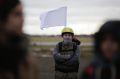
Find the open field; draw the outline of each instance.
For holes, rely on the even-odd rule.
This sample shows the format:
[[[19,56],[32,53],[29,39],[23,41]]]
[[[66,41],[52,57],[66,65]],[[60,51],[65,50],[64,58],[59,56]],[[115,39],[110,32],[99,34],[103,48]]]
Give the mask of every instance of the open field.
[[[54,72],[55,74],[54,67],[54,61],[52,56],[50,57],[46,57],[39,54],[41,53],[37,54],[36,59],[37,57],[38,62],[37,65],[38,63],[37,68],[37,74],[36,79],[54,79]],[[85,67],[90,63],[91,59],[90,57],[89,59],[83,58],[81,56],[80,61],[79,72],[78,76],[80,76],[80,74]]]
[[[32,37],[30,38],[32,43],[34,43],[31,46],[31,48],[34,50],[32,50],[35,54],[35,56],[37,60],[37,67],[36,71],[37,71],[36,79],[54,79],[54,62],[52,54],[52,52],[54,48],[56,43],[62,40],[60,37]],[[92,50],[93,52],[93,46],[91,45],[93,40],[91,37],[77,37],[82,43],[82,45],[80,47],[81,53],[80,57],[79,76],[80,74],[84,68],[88,65],[93,57]]]
[[[62,41],[62,38],[59,36],[54,37],[56,36],[52,37],[32,37],[30,38],[32,42],[57,42]],[[76,37],[82,42],[92,42],[94,40],[90,37]]]

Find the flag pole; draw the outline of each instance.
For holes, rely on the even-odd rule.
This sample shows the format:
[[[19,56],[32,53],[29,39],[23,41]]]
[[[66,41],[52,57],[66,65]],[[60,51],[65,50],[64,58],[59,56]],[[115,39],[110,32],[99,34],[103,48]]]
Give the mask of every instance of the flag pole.
[[[68,10],[67,12],[67,6],[66,8],[66,24],[65,29],[67,26],[67,16],[68,12],[67,14]]]

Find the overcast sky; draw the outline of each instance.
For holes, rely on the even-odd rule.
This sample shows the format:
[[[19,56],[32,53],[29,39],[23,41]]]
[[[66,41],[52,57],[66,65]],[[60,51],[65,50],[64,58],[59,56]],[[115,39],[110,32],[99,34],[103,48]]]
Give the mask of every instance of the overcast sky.
[[[56,9],[60,7],[67,6],[68,10],[67,21],[67,26],[68,26],[74,29],[76,35],[77,34],[92,34],[98,30],[101,24],[103,24],[106,20],[115,19],[120,19],[120,0],[22,0],[24,6],[25,20],[24,28],[24,32],[31,35],[55,35],[60,34],[63,27],[53,27],[42,30],[40,28],[40,15],[45,12]]]

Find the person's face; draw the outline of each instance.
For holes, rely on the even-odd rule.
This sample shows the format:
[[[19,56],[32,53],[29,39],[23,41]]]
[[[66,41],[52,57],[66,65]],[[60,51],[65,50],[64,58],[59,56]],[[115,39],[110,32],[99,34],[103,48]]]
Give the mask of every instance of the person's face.
[[[106,58],[110,60],[117,54],[119,48],[118,43],[118,42],[113,39],[111,39],[113,38],[109,36],[107,37],[102,41],[101,46],[101,50],[103,54]]]
[[[8,16],[7,20],[6,21],[5,25],[6,29],[5,27],[6,30],[14,32],[19,34],[22,33],[23,21],[24,23],[23,18],[22,5],[19,3],[10,13]]]
[[[73,38],[73,36],[71,34],[67,33],[63,35],[63,39],[66,40],[72,40]]]

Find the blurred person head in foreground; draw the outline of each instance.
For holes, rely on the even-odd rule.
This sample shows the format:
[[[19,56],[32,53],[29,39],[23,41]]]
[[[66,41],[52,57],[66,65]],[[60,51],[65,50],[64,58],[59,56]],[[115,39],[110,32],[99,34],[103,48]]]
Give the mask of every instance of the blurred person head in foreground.
[[[18,33],[18,34],[22,33],[23,21],[24,23],[23,18],[23,16],[22,5],[19,0],[0,0],[0,28],[3,28],[9,31]]]
[[[21,0],[0,0],[0,79],[30,79],[32,78],[31,69],[31,56],[29,52],[28,54],[28,41],[26,37],[23,33],[22,31],[23,25],[23,16],[22,5],[20,1]]]
[[[94,53],[95,57],[93,61],[83,72],[81,76],[81,79],[120,79],[120,62],[119,64],[120,60],[120,21],[118,20],[112,20],[110,21],[109,21],[102,25],[102,26],[98,32],[94,34],[95,51]]]

